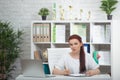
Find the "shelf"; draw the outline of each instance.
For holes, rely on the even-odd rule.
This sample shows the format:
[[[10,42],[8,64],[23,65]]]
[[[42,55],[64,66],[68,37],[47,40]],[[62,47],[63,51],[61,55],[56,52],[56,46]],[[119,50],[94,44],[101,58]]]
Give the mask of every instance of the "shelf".
[[[111,45],[111,43],[105,43],[107,42],[103,43],[104,42],[99,43],[101,42],[97,43],[91,42],[91,44],[94,44],[92,45],[96,44],[100,45],[98,44],[103,44],[103,45],[105,44],[108,45],[106,44]]]
[[[35,44],[51,44],[51,42],[32,42]]]
[[[113,21],[109,20],[44,20],[46,21],[40,20],[42,21],[38,20],[34,20],[36,21],[32,21],[32,23],[80,23],[78,22],[83,23],[111,23]]]
[[[48,42],[44,41],[31,42],[31,54],[33,59],[34,57],[34,51],[39,50],[43,51],[46,55],[48,53],[46,52],[48,48],[69,48],[69,45],[68,40],[69,36],[73,34],[77,34],[81,36],[83,40],[83,43],[85,47],[86,50],[87,48],[86,52],[91,54],[92,56],[94,51],[109,51],[111,54],[111,45],[112,47],[111,42],[112,41],[111,34],[111,28],[112,24],[111,26],[112,21],[110,20],[94,20],[86,21],[88,20],[83,21],[77,20],[49,20],[43,21],[35,20],[37,21],[32,21],[31,30],[32,28],[31,32],[32,30],[31,35],[32,33],[31,37],[33,37],[33,34],[36,33],[41,33],[39,32],[34,31],[33,26],[35,29],[35,27],[39,27],[40,29],[40,27],[44,28],[46,26],[40,26],[41,24],[45,25],[43,24],[48,24],[49,30],[49,40]],[[104,64],[104,63],[101,65],[112,65],[110,64]],[[59,42],[59,38],[61,35],[62,37]],[[61,32],[58,30],[55,29],[61,29],[62,32]],[[95,38],[99,39],[101,40],[95,40]],[[95,29],[95,31],[93,27],[96,26]],[[47,64],[47,62],[46,62],[42,64]],[[55,40],[57,40],[56,38],[58,37],[58,41]],[[100,37],[96,35],[101,35]],[[45,34],[41,34],[44,35],[45,37]],[[60,34],[64,33],[63,34],[63,35]],[[112,58],[110,57],[109,57],[110,59]],[[100,33],[103,32],[105,33]],[[104,38],[103,40],[101,39]],[[37,31],[39,31],[38,29]],[[45,32],[47,32],[46,30]],[[37,26],[36,25],[37,23]],[[58,32],[60,33],[57,33]],[[56,36],[57,34],[57,37]]]

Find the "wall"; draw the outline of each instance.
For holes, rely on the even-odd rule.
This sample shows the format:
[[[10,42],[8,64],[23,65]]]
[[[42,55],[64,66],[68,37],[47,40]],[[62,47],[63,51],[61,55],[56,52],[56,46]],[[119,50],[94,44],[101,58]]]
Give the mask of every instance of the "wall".
[[[119,62],[120,58],[120,36],[119,31],[120,33],[119,29],[120,31],[120,20],[114,20],[113,23],[114,26],[112,28],[112,32],[113,30],[112,35],[112,44],[113,42],[112,47],[112,51],[113,49],[112,53],[111,58],[112,56],[112,62],[111,60],[112,66],[112,70],[113,80],[120,80],[120,66]]]
[[[24,38],[24,42],[21,46],[21,47],[23,51],[21,54],[21,58],[28,58],[32,57],[30,55],[31,46],[30,48],[30,37],[31,31],[30,33],[31,22],[34,20],[41,20],[41,17],[37,14],[40,8],[43,7],[48,7],[51,11],[52,9],[52,5],[55,1],[58,5],[62,5],[65,9],[67,9],[66,7],[70,5],[74,5],[74,16],[80,14],[76,14],[76,10],[77,11],[81,8],[86,10],[86,11],[90,10],[92,15],[91,19],[101,20],[102,19],[106,19],[104,12],[101,11],[99,7],[100,5],[100,1],[98,0],[0,0],[0,20],[4,21],[8,21],[11,22],[11,23],[16,30],[18,28],[24,30],[24,32],[25,32],[23,36]],[[119,69],[115,65],[120,66],[116,63],[116,59],[120,59],[118,58],[120,50],[118,48],[119,46],[116,48],[115,44],[116,45],[118,45],[119,44],[115,43],[112,45],[114,46],[113,50],[113,52],[115,52],[113,56],[113,64],[114,64],[113,68],[113,72],[116,79],[114,80],[117,80],[120,76],[116,75],[116,72],[115,74],[114,69],[120,74],[116,69]],[[113,18],[114,20],[118,20],[120,17],[120,3],[118,4],[117,5],[117,9],[112,13],[114,14]],[[113,33],[115,33],[115,32],[117,33],[113,35],[114,40],[112,41],[117,42],[118,42],[118,38],[115,35],[120,33],[118,33],[116,32],[117,28],[114,28]],[[17,64],[20,66],[19,62],[21,61],[19,60],[18,59]],[[50,14],[48,17],[49,21],[51,18]],[[19,66],[18,70],[22,69]],[[59,15],[58,18],[56,19],[59,19]],[[20,72],[19,70],[18,75]]]

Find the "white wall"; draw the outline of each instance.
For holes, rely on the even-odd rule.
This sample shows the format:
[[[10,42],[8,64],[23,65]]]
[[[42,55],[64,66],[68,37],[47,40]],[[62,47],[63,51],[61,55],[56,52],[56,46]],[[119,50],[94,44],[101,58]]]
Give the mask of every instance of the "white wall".
[[[113,50],[111,54],[112,60],[112,70],[113,80],[120,80],[120,61],[119,63],[120,59],[120,20],[114,20],[113,23],[112,32],[113,30],[112,35],[112,44],[113,42],[112,46],[112,50]]]
[[[89,10],[91,11],[92,17],[91,19],[95,19],[98,20],[102,19],[106,19],[104,12],[101,11],[99,7],[100,5],[100,0],[0,0],[0,20],[5,21],[10,21],[14,28],[18,28],[23,29],[25,33],[23,37],[24,37],[24,44],[22,44],[23,53],[22,51],[21,55],[22,53],[22,58],[30,58],[30,34],[31,34],[30,30],[31,22],[34,20],[41,20],[41,17],[37,14],[40,8],[43,7],[48,7],[51,11],[52,7],[52,5],[55,1],[58,5],[61,5],[67,9],[66,7],[68,7],[70,5],[74,6],[73,9],[74,7],[73,15],[79,15],[79,12],[76,12],[81,8],[87,10],[85,11]],[[117,25],[113,27],[113,38],[112,36],[113,42],[113,53],[112,57],[113,57],[112,63],[113,69],[112,67],[113,79],[116,80],[120,79],[120,75],[119,68],[120,67],[119,63],[120,51],[119,46],[120,42],[119,27],[120,27],[117,22]],[[117,5],[117,9],[111,14],[115,15],[113,16],[113,20],[119,20],[120,18],[120,1]],[[51,16],[48,16],[48,19],[51,19]],[[120,25],[120,22],[119,23]]]

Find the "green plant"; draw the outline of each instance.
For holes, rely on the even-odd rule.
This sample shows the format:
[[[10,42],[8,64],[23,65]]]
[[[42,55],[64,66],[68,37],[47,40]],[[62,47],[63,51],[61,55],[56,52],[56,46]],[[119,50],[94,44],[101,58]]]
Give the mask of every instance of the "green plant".
[[[49,15],[49,9],[45,8],[41,8],[38,13],[38,14],[42,16],[46,16]]]
[[[0,75],[2,79],[2,80],[6,80],[10,77],[12,77],[11,75],[11,71],[12,71],[16,68],[14,67],[16,66],[12,65],[19,56],[19,54],[22,50],[21,51],[20,45],[22,42],[22,37],[23,31],[18,30],[16,31],[14,30],[10,24],[11,23],[5,22],[1,22],[0,20]]]
[[[107,15],[109,15],[116,9],[115,5],[119,2],[116,0],[102,0],[101,3],[101,4],[100,8],[104,11],[105,11]]]

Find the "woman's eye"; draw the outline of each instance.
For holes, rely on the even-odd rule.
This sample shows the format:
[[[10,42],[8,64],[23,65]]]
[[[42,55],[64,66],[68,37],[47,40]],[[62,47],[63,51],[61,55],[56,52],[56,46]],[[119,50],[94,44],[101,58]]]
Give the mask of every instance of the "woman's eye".
[[[68,44],[71,46],[72,46],[72,44]]]
[[[79,43],[74,43],[74,45],[77,45]]]

